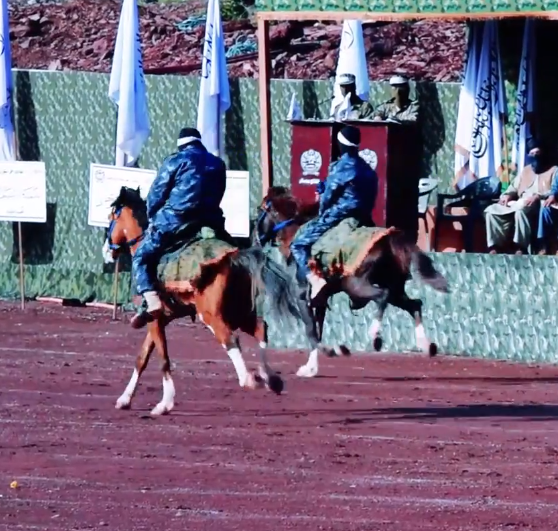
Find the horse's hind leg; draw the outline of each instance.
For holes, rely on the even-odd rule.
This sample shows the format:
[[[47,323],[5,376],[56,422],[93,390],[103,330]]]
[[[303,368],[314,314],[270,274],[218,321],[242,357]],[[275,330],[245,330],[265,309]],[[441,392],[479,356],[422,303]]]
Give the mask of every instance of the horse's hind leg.
[[[156,416],[168,413],[174,408],[175,389],[174,384],[171,374],[171,369],[166,338],[165,325],[162,318],[148,324],[148,329],[157,350],[162,359],[162,364],[161,368],[163,375],[163,396],[161,401],[155,406],[151,412],[152,415]]]
[[[390,298],[389,302],[394,305],[408,312],[415,321],[415,335],[417,348],[423,352],[428,352],[431,357],[437,355],[437,345],[429,340],[426,335],[422,320],[422,300],[409,298],[407,294],[403,290],[403,292],[394,297]]]
[[[268,362],[266,349],[268,342],[267,324],[264,319],[258,318],[255,314],[248,319],[246,323],[241,326],[241,330],[252,336],[258,341],[260,361],[259,374],[260,377],[268,388],[277,394],[281,393],[284,387],[283,381],[278,373],[272,369]]]
[[[369,328],[368,333],[373,345],[374,349],[379,352],[382,348],[383,344],[383,340],[381,334],[382,321],[388,304],[389,292],[387,289],[383,289],[379,295],[374,299],[377,304],[377,309],[376,316],[373,320]]]
[[[155,346],[155,343],[151,336],[150,332],[148,331],[141,348],[141,350],[136,360],[136,365],[131,378],[124,392],[118,399],[115,406],[118,409],[129,409],[141,375],[147,366],[150,356]]]

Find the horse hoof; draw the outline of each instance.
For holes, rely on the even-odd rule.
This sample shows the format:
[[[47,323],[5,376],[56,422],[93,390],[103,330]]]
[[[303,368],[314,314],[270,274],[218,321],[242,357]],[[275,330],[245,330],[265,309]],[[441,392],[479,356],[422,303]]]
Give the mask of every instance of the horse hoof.
[[[240,386],[246,389],[253,390],[260,388],[265,387],[265,382],[260,376],[255,374],[252,372],[248,372],[246,376],[245,380],[243,384],[241,382]]]
[[[273,392],[279,396],[282,392],[284,388],[284,383],[280,376],[276,374],[274,374],[269,377],[267,384],[268,388]]]
[[[153,416],[158,416],[165,415],[171,412],[174,406],[173,402],[168,404],[160,403],[159,403],[152,409],[151,414]]]
[[[335,348],[328,348],[330,349],[325,349],[323,350],[323,354],[327,357],[331,358],[338,357],[338,354]]]
[[[313,366],[304,365],[299,368],[297,372],[297,376],[300,377],[307,378],[311,378],[317,376],[318,372],[318,368]]]
[[[434,343],[430,343],[428,351],[429,353],[429,357],[434,357],[436,356],[438,352],[438,348],[436,344]]]
[[[383,343],[381,336],[376,336],[373,341],[373,345],[374,349],[378,352],[382,349]]]
[[[339,345],[338,347],[337,345],[336,351],[337,355],[342,356],[347,356],[345,357],[351,356],[351,351],[344,345]]]
[[[129,410],[131,407],[131,399],[127,397],[121,397],[116,401],[115,406],[115,408],[121,410]]]

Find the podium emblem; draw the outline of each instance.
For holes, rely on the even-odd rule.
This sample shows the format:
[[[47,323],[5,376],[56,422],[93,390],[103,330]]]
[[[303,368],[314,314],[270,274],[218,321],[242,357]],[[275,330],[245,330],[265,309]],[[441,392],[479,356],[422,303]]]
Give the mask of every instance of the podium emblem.
[[[304,176],[311,175],[318,176],[320,170],[322,166],[322,157],[320,153],[315,150],[311,149],[302,153],[300,160],[300,163],[302,170]]]
[[[360,151],[359,154],[361,158],[363,158],[364,161],[370,165],[373,170],[375,170],[377,166],[378,161],[377,154],[373,151],[367,148],[365,149]]]

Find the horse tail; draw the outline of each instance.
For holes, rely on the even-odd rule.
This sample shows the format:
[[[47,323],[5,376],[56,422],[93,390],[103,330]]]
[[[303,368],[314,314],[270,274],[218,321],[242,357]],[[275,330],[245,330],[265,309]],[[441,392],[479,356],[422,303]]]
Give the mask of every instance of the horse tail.
[[[437,291],[449,293],[448,280],[435,268],[433,260],[426,254],[401,231],[396,231],[389,235],[390,246],[393,256],[399,264],[401,271],[405,274],[410,276],[411,264],[415,266],[421,281]]]
[[[269,257],[259,248],[252,247],[247,249],[242,249],[230,256],[231,266],[243,269],[252,279],[252,302],[255,307],[257,295],[262,293],[268,296],[272,312],[278,319],[289,315],[298,319],[302,318],[300,307],[300,295],[295,281],[285,268]]]

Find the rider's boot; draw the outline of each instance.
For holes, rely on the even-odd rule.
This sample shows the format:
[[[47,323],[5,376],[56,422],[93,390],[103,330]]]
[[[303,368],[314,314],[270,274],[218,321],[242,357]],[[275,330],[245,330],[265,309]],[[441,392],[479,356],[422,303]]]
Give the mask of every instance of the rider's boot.
[[[144,293],[143,294],[144,304],[138,311],[131,320],[131,326],[136,329],[142,328],[149,322],[157,318],[161,313],[163,309],[162,303],[157,292],[155,291],[149,291]]]

